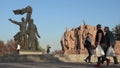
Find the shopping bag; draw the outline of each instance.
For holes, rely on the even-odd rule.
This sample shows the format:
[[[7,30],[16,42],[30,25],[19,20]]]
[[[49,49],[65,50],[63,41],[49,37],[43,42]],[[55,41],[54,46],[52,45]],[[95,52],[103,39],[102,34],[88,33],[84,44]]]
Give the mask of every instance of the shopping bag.
[[[110,46],[107,51],[106,55],[109,56],[115,56],[115,52],[113,48],[111,47],[113,46]]]
[[[95,52],[95,56],[99,57],[105,55],[104,51],[103,50],[100,45],[97,45]]]

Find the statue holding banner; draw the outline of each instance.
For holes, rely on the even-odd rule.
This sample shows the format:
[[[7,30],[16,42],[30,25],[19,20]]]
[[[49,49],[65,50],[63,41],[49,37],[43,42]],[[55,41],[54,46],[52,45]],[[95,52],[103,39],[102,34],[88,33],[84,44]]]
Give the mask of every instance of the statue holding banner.
[[[22,49],[31,49],[31,46],[35,45],[34,46],[34,47],[37,51],[38,49],[39,43],[37,37],[37,35],[40,39],[40,37],[38,33],[36,25],[33,23],[33,19],[31,19],[32,11],[32,7],[31,6],[27,6],[27,7],[21,9],[13,10],[13,13],[16,15],[22,15],[26,13],[27,15],[26,16],[26,20],[23,16],[23,18],[21,18],[21,22],[17,22],[17,21],[10,19],[12,18],[8,19],[11,23],[18,25],[20,27],[20,31],[14,36],[14,40],[15,40],[17,44],[20,44]]]

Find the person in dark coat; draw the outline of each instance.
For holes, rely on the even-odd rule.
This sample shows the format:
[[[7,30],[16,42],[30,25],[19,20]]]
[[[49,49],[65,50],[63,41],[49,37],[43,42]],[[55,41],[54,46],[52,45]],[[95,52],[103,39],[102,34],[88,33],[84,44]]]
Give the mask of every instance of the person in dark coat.
[[[115,39],[112,32],[108,29],[110,28],[106,26],[105,28],[104,26],[105,35],[105,39],[107,47],[106,53],[108,49],[111,45],[113,49],[115,46]],[[118,61],[116,56],[113,56],[114,64],[118,64]],[[103,62],[104,62],[104,61],[103,60]]]
[[[50,52],[50,48],[51,48],[48,44],[47,47],[47,54],[51,53]]]

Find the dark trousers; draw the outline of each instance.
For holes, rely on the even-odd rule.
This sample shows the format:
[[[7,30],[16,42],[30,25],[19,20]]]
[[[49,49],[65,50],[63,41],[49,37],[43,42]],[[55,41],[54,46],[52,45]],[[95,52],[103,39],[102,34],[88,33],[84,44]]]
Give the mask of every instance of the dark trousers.
[[[113,56],[114,64],[118,64],[118,61],[116,56]],[[104,62],[106,59],[106,54],[103,58],[102,56],[102,59],[101,63],[105,63]]]
[[[86,61],[87,59],[89,63],[91,61],[91,57],[93,54],[93,48],[91,47],[87,47],[88,54],[89,54],[86,59]]]
[[[17,54],[21,54],[18,52],[21,50],[17,50]]]
[[[104,50],[105,54],[104,57],[102,58],[102,62],[103,64],[106,59],[107,55],[106,54],[109,47],[108,47]],[[116,56],[113,56],[114,64],[118,64],[118,61]]]
[[[105,54],[105,55],[98,57],[98,64],[100,64],[109,59],[106,58],[107,46],[104,44],[100,44],[102,49],[103,49],[103,50]]]

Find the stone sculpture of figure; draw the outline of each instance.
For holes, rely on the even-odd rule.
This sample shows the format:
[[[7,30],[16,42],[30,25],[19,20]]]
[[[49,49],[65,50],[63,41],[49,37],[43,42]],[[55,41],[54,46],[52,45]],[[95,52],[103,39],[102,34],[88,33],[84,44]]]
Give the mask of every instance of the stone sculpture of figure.
[[[84,45],[87,34],[89,32],[88,27],[87,25],[84,25],[82,35],[82,41],[83,45]]]
[[[76,50],[76,53],[79,54],[80,49],[80,45],[79,41],[80,43],[78,32],[80,28],[78,26],[75,30],[75,40],[76,38],[75,44],[76,48],[75,46]]]
[[[76,42],[75,33],[75,29],[73,28],[70,32],[70,43],[71,41],[70,47],[72,47],[68,50],[72,51],[70,50],[74,51],[76,48]]]
[[[86,53],[86,51],[84,47],[84,41],[86,38],[86,36],[88,32],[91,33],[92,44],[93,43],[95,39],[95,36],[96,30],[94,26],[86,25],[85,26],[85,22],[84,25],[80,25],[80,26],[74,29],[74,27],[70,32],[67,27],[66,29],[66,33],[65,31],[62,37],[60,42],[61,42],[62,49],[64,52],[64,54],[75,54]],[[91,45],[93,46],[94,44]]]
[[[31,6],[27,6],[27,7],[21,9],[13,10],[14,14],[16,15],[21,14],[21,15],[25,13],[27,13],[26,18],[26,22],[29,22],[31,19],[32,11],[32,7]]]
[[[91,43],[93,47],[95,44],[94,40],[95,41],[96,30],[97,31],[95,27],[89,26],[88,25],[89,33],[91,33],[91,38],[92,42]]]
[[[7,19],[12,22],[10,23],[13,23],[19,26],[20,28],[20,32],[19,32],[14,36],[14,40],[18,43],[21,43],[23,40],[23,45],[21,45],[22,47],[26,46],[26,41],[24,40],[27,40],[26,29],[26,27],[27,23],[26,23],[24,18],[21,18],[21,22],[19,22],[15,21],[10,18],[11,19]]]
[[[34,44],[37,51],[38,49],[38,47],[39,45],[37,37],[39,37],[40,39],[40,37],[37,30],[36,26],[33,22],[33,20],[32,18],[28,24],[27,32],[28,36],[28,41],[27,45],[31,50],[31,48]]]
[[[65,48],[67,48],[67,51],[69,49],[70,41],[70,33],[68,28],[66,26],[66,32],[64,34],[65,46],[64,44]]]
[[[64,53],[65,49],[65,45],[64,47],[65,43],[64,39],[65,41],[64,36],[64,35],[63,35],[60,41],[61,47],[62,45],[62,50]]]
[[[80,49],[83,49],[82,40],[82,32],[81,28],[82,30],[81,25],[78,30],[78,38],[77,36],[78,40],[78,43],[77,41],[78,45],[77,44],[78,47],[78,53],[80,53]]]
[[[83,25],[85,26],[83,30],[83,39],[85,39],[87,35],[88,31],[89,33],[88,26],[87,25]]]
[[[83,34],[84,26],[82,25],[79,26],[80,29],[78,31],[79,39],[80,49],[84,50],[82,49],[84,49],[83,40]]]

